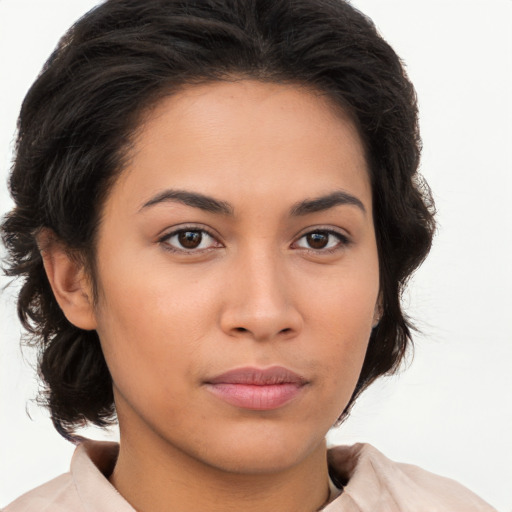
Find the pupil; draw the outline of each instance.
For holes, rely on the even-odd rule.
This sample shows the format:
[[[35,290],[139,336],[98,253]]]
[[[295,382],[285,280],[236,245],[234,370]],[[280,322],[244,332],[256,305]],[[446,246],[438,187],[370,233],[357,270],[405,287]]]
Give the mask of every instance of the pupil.
[[[307,239],[309,246],[315,249],[321,249],[327,246],[328,242],[328,235],[324,233],[314,233],[307,235]]]
[[[195,231],[184,231],[178,234],[178,238],[181,245],[185,248],[192,249],[197,248],[200,244],[202,240],[202,233]]]

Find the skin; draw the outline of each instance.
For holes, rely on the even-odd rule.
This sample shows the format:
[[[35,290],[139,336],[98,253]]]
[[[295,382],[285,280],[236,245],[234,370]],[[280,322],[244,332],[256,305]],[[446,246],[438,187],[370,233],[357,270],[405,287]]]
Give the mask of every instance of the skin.
[[[120,455],[110,481],[138,511],[174,511],[267,510],[296,512],[318,510],[328,497],[325,436],[350,399],[359,375],[376,313],[379,291],[379,271],[372,212],[371,188],[362,143],[352,122],[322,96],[299,87],[241,80],[190,87],[164,100],[150,113],[135,137],[133,157],[113,188],[105,204],[97,243],[98,302],[93,302],[90,282],[80,265],[56,244],[43,254],[53,290],[68,319],[80,327],[97,330],[112,377],[121,434]],[[307,383],[293,400],[273,410],[254,410],[232,406],[210,392],[205,382],[228,370],[247,366],[265,368],[281,365],[301,375]],[[229,205],[230,214],[210,212],[175,199],[162,198],[169,189],[202,194]],[[297,204],[331,194],[337,190],[356,199],[352,203],[327,205],[319,211],[296,215]],[[185,250],[175,231],[186,229],[203,235],[199,247]]]

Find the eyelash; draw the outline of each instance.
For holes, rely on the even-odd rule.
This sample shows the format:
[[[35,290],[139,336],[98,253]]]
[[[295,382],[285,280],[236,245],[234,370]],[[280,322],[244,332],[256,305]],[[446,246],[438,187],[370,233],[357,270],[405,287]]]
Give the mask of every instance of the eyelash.
[[[158,243],[166,250],[173,253],[177,253],[187,255],[193,255],[205,252],[218,247],[210,247],[199,249],[195,248],[191,249],[173,247],[170,243],[170,239],[183,233],[201,233],[203,237],[205,234],[217,243],[219,247],[222,246],[215,236],[206,229],[202,227],[192,226],[185,226],[164,235],[158,239]]]
[[[158,243],[166,250],[170,252],[188,255],[195,255],[199,253],[203,253],[222,246],[215,236],[206,229],[202,227],[192,226],[189,227],[185,226],[164,235],[158,239]],[[318,228],[309,231],[301,235],[292,245],[296,245],[301,240],[313,234],[318,234],[331,236],[336,238],[338,242],[334,247],[315,249],[316,248],[301,247],[299,248],[315,255],[324,254],[331,254],[349,246],[352,242],[347,236],[335,230]],[[174,247],[170,244],[170,240],[174,237],[186,232],[195,233],[201,233],[203,237],[205,234],[216,242],[217,247],[208,247],[200,249],[196,248],[187,249]]]
[[[302,249],[316,255],[321,254],[321,255],[330,254],[337,252],[347,247],[351,244],[351,240],[345,235],[337,231],[330,229],[326,229],[319,228],[308,231],[300,236],[294,244],[296,244],[301,240],[310,235],[317,234],[332,236],[338,240],[335,246],[328,248],[315,249],[315,248],[302,247]]]

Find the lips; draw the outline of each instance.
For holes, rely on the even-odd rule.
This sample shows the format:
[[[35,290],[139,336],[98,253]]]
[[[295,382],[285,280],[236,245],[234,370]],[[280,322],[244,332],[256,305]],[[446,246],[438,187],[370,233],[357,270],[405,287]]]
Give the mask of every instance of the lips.
[[[305,378],[286,368],[277,366],[261,369],[251,367],[235,369],[209,379],[205,383],[207,389],[217,397],[231,405],[245,409],[260,410],[273,410],[285,405],[301,394],[307,382]]]

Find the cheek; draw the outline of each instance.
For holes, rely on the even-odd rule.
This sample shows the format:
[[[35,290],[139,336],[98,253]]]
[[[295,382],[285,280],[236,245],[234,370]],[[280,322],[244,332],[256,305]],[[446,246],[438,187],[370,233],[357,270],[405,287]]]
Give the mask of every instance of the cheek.
[[[308,312],[307,323],[314,324],[321,328],[334,339],[342,339],[347,343],[361,344],[361,340],[367,341],[373,322],[375,310],[379,292],[379,280],[378,263],[376,258],[369,258],[368,263],[364,259],[354,258],[358,264],[349,264],[340,267],[340,271],[313,276],[306,284],[304,292],[304,310]]]
[[[316,298],[313,295],[309,286],[308,302],[310,306],[308,312],[308,318],[305,324],[310,331],[310,337],[317,341],[310,347],[313,351],[311,357],[316,360],[320,371],[324,378],[325,386],[329,387],[332,393],[334,387],[338,390],[333,395],[347,400],[351,395],[360,373],[363,363],[372,329],[376,304],[379,292],[378,281],[378,270],[371,271],[372,267],[367,267],[368,271],[360,274],[355,270],[348,275],[344,273],[343,279],[326,281],[320,289]]]
[[[97,309],[98,332],[106,360],[116,387],[136,398],[143,400],[148,388],[154,389],[153,384],[156,380],[159,384],[154,393],[173,397],[185,381],[183,377],[190,374],[190,365],[197,346],[204,333],[207,314],[201,304],[201,297],[188,288],[188,293],[180,293],[179,279],[175,278],[171,281],[170,277],[153,266],[142,272],[132,271],[125,274],[120,267],[105,274],[108,278],[102,282],[102,293]],[[202,316],[197,315],[197,311],[203,311]]]
[[[187,265],[178,272],[169,267],[165,257],[144,261],[144,251],[139,251],[137,262],[121,257],[123,253],[119,251],[116,258],[108,258],[106,250],[101,271],[100,294],[96,317],[99,335],[105,357],[115,384],[119,388],[144,400],[143,393],[158,388],[155,392],[175,397],[186,384],[194,384],[193,380],[197,373],[195,366],[198,359],[206,364],[211,356],[211,343],[216,337],[215,329],[218,324],[219,289],[226,277],[208,267],[202,269]],[[112,250],[110,254],[117,254]]]

